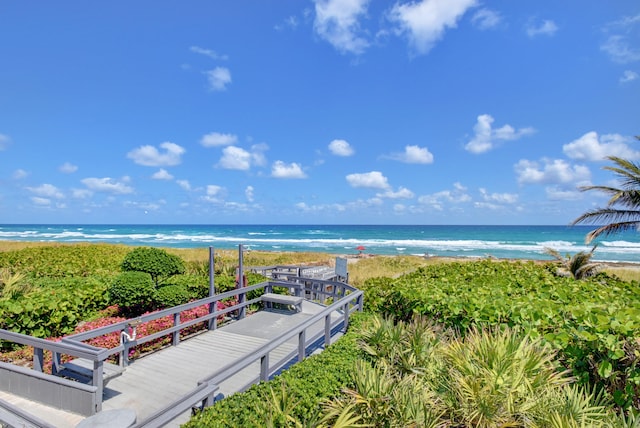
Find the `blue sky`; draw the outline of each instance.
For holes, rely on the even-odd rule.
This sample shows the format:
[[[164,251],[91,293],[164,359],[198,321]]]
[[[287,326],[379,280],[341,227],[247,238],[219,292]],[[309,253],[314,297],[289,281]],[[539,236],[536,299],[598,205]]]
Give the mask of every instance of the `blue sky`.
[[[635,0],[600,1],[360,0],[233,0],[177,2],[158,0],[96,2],[91,1],[0,1],[0,213],[0,223],[102,223],[465,224],[567,224],[586,210],[607,204],[602,195],[579,192],[578,186],[610,183],[613,174],[602,169],[609,154],[640,161],[640,122],[640,4]]]

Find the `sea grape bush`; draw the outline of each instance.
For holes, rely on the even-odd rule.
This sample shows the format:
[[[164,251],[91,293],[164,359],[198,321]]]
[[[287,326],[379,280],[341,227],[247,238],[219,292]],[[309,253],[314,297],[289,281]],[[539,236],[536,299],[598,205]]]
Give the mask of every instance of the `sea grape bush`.
[[[155,299],[157,307],[162,308],[166,308],[180,305],[188,302],[192,297],[191,293],[184,287],[177,285],[167,285],[157,289]]]
[[[156,296],[156,288],[152,280],[151,275],[145,272],[133,271],[131,272],[123,272],[114,279],[108,290],[108,296],[111,304],[118,305],[124,314],[132,317],[155,308]]]
[[[554,275],[553,265],[530,262],[484,261],[443,264],[425,267],[396,279],[378,279],[365,282],[365,300],[369,309],[407,321],[417,314],[426,316],[443,325],[464,331],[475,325],[486,326],[502,325],[521,328],[533,338],[540,337],[557,349],[564,363],[581,382],[606,388],[619,406],[640,408],[640,345],[637,340],[640,335],[640,286],[637,282],[628,283],[603,274],[581,281]]]
[[[184,263],[181,258],[162,249],[151,247],[137,247],[126,255],[121,266],[123,271],[128,271],[145,272],[149,274],[156,286],[165,281],[173,275],[183,274],[185,271]]]

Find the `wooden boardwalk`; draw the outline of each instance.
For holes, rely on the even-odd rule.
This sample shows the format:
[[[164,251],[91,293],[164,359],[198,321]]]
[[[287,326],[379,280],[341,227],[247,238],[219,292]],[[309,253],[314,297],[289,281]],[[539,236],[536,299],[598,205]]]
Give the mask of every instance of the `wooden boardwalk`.
[[[193,390],[201,379],[211,375],[224,366],[251,353],[293,327],[303,323],[324,309],[322,305],[304,300],[301,312],[268,310],[260,311],[241,320],[232,322],[215,330],[205,332],[183,341],[177,346],[172,346],[133,361],[121,376],[111,380],[104,389],[103,411],[107,410],[127,408],[135,410],[138,421],[171,404],[176,398]],[[12,403],[56,427],[64,428],[76,426],[84,417],[76,414],[61,411],[0,392],[0,399]],[[245,389],[260,378],[260,362],[256,361],[219,385],[219,393],[226,396]],[[270,366],[277,366],[297,358],[298,346],[297,339],[293,338],[270,354]],[[307,338],[324,332],[324,323],[320,321],[307,331]],[[188,420],[191,415],[186,412],[166,426],[178,426]],[[341,315],[333,313],[332,318],[338,319]]]

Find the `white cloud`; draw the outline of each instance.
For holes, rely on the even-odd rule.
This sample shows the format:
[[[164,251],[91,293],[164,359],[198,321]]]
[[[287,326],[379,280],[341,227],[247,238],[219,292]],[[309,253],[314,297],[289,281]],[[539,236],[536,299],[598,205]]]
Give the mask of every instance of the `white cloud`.
[[[240,170],[249,170],[251,166],[251,160],[252,158],[251,153],[241,148],[234,146],[229,146],[224,148],[222,152],[222,156],[219,162],[218,161],[218,166],[225,169]]]
[[[360,35],[360,26],[358,19],[362,16],[366,15],[368,5],[370,0],[315,0],[315,9],[316,15],[314,23],[314,29],[319,36],[328,42],[335,48],[342,53],[362,54],[369,45],[366,39]]]
[[[190,191],[191,189],[190,181],[182,179],[180,180],[176,180],[176,182],[182,189],[186,191]]]
[[[133,150],[127,154],[127,157],[133,160],[137,164],[145,166],[173,166],[181,163],[181,157],[185,152],[184,148],[172,142],[164,142],[160,144],[160,148],[165,150],[162,152],[155,147],[150,145],[145,145]]]
[[[404,4],[396,3],[390,11],[389,19],[398,25],[397,33],[406,34],[413,49],[419,54],[426,54],[443,35],[447,28],[455,28],[459,19],[463,16],[466,11],[477,4],[477,0],[423,0]]]
[[[553,200],[563,201],[574,200],[578,200],[583,198],[582,192],[576,189],[564,189],[560,187],[556,186],[549,186],[544,189],[548,199]]]
[[[30,174],[25,170],[21,169],[16,169],[12,175],[12,178],[18,180],[22,179],[28,176]]]
[[[474,127],[475,135],[465,146],[466,150],[477,154],[486,152],[494,148],[499,142],[504,141],[516,140],[524,136],[530,135],[536,131],[530,127],[515,130],[510,124],[497,129],[492,129],[493,117],[487,114],[478,116],[476,125]]]
[[[301,179],[307,177],[302,168],[299,164],[295,163],[287,164],[282,161],[275,161],[272,166],[271,176],[275,178],[296,179]]]
[[[133,193],[134,189],[125,183],[129,181],[128,177],[124,177],[122,181],[119,182],[109,177],[99,178],[92,178],[94,177],[82,179],[81,181],[87,188],[93,191],[117,194],[126,194]]]
[[[7,148],[11,141],[10,137],[4,134],[0,134],[0,151],[3,150],[5,150]]]
[[[376,194],[376,196],[380,198],[397,199],[410,199],[414,197],[414,193],[410,190],[404,187],[400,187],[397,191],[388,190],[385,192]]]
[[[389,158],[396,160],[406,163],[419,164],[429,164],[433,163],[434,158],[432,153],[429,152],[428,148],[424,147],[420,147],[416,145],[409,145],[405,146],[405,150],[403,153],[399,153],[391,154]]]
[[[485,30],[494,28],[500,24],[502,18],[498,12],[488,9],[484,8],[477,11],[473,16],[471,20],[474,25],[481,30]]]
[[[49,184],[43,184],[37,187],[27,187],[28,190],[38,196],[49,198],[62,199],[64,198],[64,194],[56,186]]]
[[[59,167],[59,171],[63,173],[67,173],[68,174],[76,172],[78,169],[78,167],[68,162],[65,162],[64,164]]]
[[[335,140],[331,141],[328,147],[332,154],[339,156],[347,157],[353,155],[355,151],[354,150],[347,141],[340,139]]]
[[[47,198],[37,197],[35,196],[30,198],[33,203],[40,206],[47,206],[51,205],[51,200]]]
[[[226,60],[229,58],[225,55],[221,55],[212,50],[195,46],[191,46],[189,49],[190,51],[198,54],[203,55],[215,60]]]
[[[563,184],[587,181],[591,178],[590,170],[586,166],[580,165],[569,165],[566,161],[558,159],[543,159],[541,163],[527,160],[520,160],[515,166],[515,170],[518,177],[518,182],[522,184]]]
[[[172,180],[174,177],[169,172],[164,169],[161,169],[155,173],[151,176],[152,179],[161,180]]]
[[[479,190],[485,202],[493,202],[503,204],[515,204],[518,200],[518,195],[509,193],[489,193],[485,188],[480,188]]]
[[[205,73],[207,77],[209,85],[209,89],[212,91],[223,91],[227,89],[227,85],[232,82],[231,74],[229,69],[224,67],[216,67],[215,69],[207,71]]]
[[[563,152],[569,157],[573,159],[587,161],[603,161],[609,156],[615,156],[632,160],[640,159],[640,152],[632,150],[628,145],[631,139],[617,134],[607,134],[599,137],[597,133],[592,131],[585,134],[581,137],[563,146]]]
[[[607,39],[601,46],[601,50],[608,54],[612,61],[623,64],[640,61],[640,48],[637,47],[638,33],[640,26],[640,14],[635,16],[628,16],[614,22],[607,24],[604,28],[605,33],[609,33]],[[631,40],[637,41],[632,45]]]
[[[381,172],[377,171],[372,171],[367,173],[356,173],[347,175],[346,178],[347,182],[354,188],[365,188],[384,189],[382,190],[390,189],[390,185],[388,184],[388,180]]]
[[[250,202],[253,202],[254,200],[254,190],[255,190],[253,186],[247,186],[245,189],[245,195],[246,199]]]
[[[639,78],[640,76],[637,72],[629,70],[625,70],[619,80],[620,83],[627,83],[635,80]]]
[[[532,21],[527,25],[526,30],[527,35],[531,38],[542,35],[547,36],[553,36],[557,32],[558,28],[554,21],[550,20],[545,20],[541,22],[536,22]]]
[[[202,146],[207,147],[223,146],[236,144],[238,140],[237,136],[233,134],[229,134],[214,132],[205,135],[201,138],[200,143]]]
[[[601,50],[608,54],[612,61],[617,63],[624,64],[635,62],[640,60],[640,50],[637,49],[631,46],[627,38],[621,35],[611,35],[601,46]]]
[[[418,198],[419,203],[440,211],[444,209],[444,204],[446,203],[459,204],[469,202],[471,201],[471,197],[466,193],[467,188],[459,183],[454,183],[454,190],[445,190],[428,195],[423,195]]]

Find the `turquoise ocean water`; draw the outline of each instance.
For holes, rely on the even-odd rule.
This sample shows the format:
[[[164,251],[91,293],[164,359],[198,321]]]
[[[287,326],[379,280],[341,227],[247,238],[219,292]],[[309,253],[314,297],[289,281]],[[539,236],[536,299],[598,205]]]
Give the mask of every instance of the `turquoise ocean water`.
[[[384,255],[404,254],[467,257],[488,257],[526,259],[551,259],[544,252],[544,247],[551,247],[565,254],[592,249],[584,244],[584,236],[594,227],[588,226],[567,227],[563,226],[462,226],[410,225],[42,225],[35,225],[0,225],[0,240],[26,241],[115,243],[136,246],[154,246],[183,248],[212,247],[219,249],[238,248],[239,243],[252,250],[278,251],[315,251],[336,254],[357,254],[357,246],[365,246],[365,253]],[[599,240],[595,255],[596,260],[640,263],[640,233],[634,231],[612,236]]]

